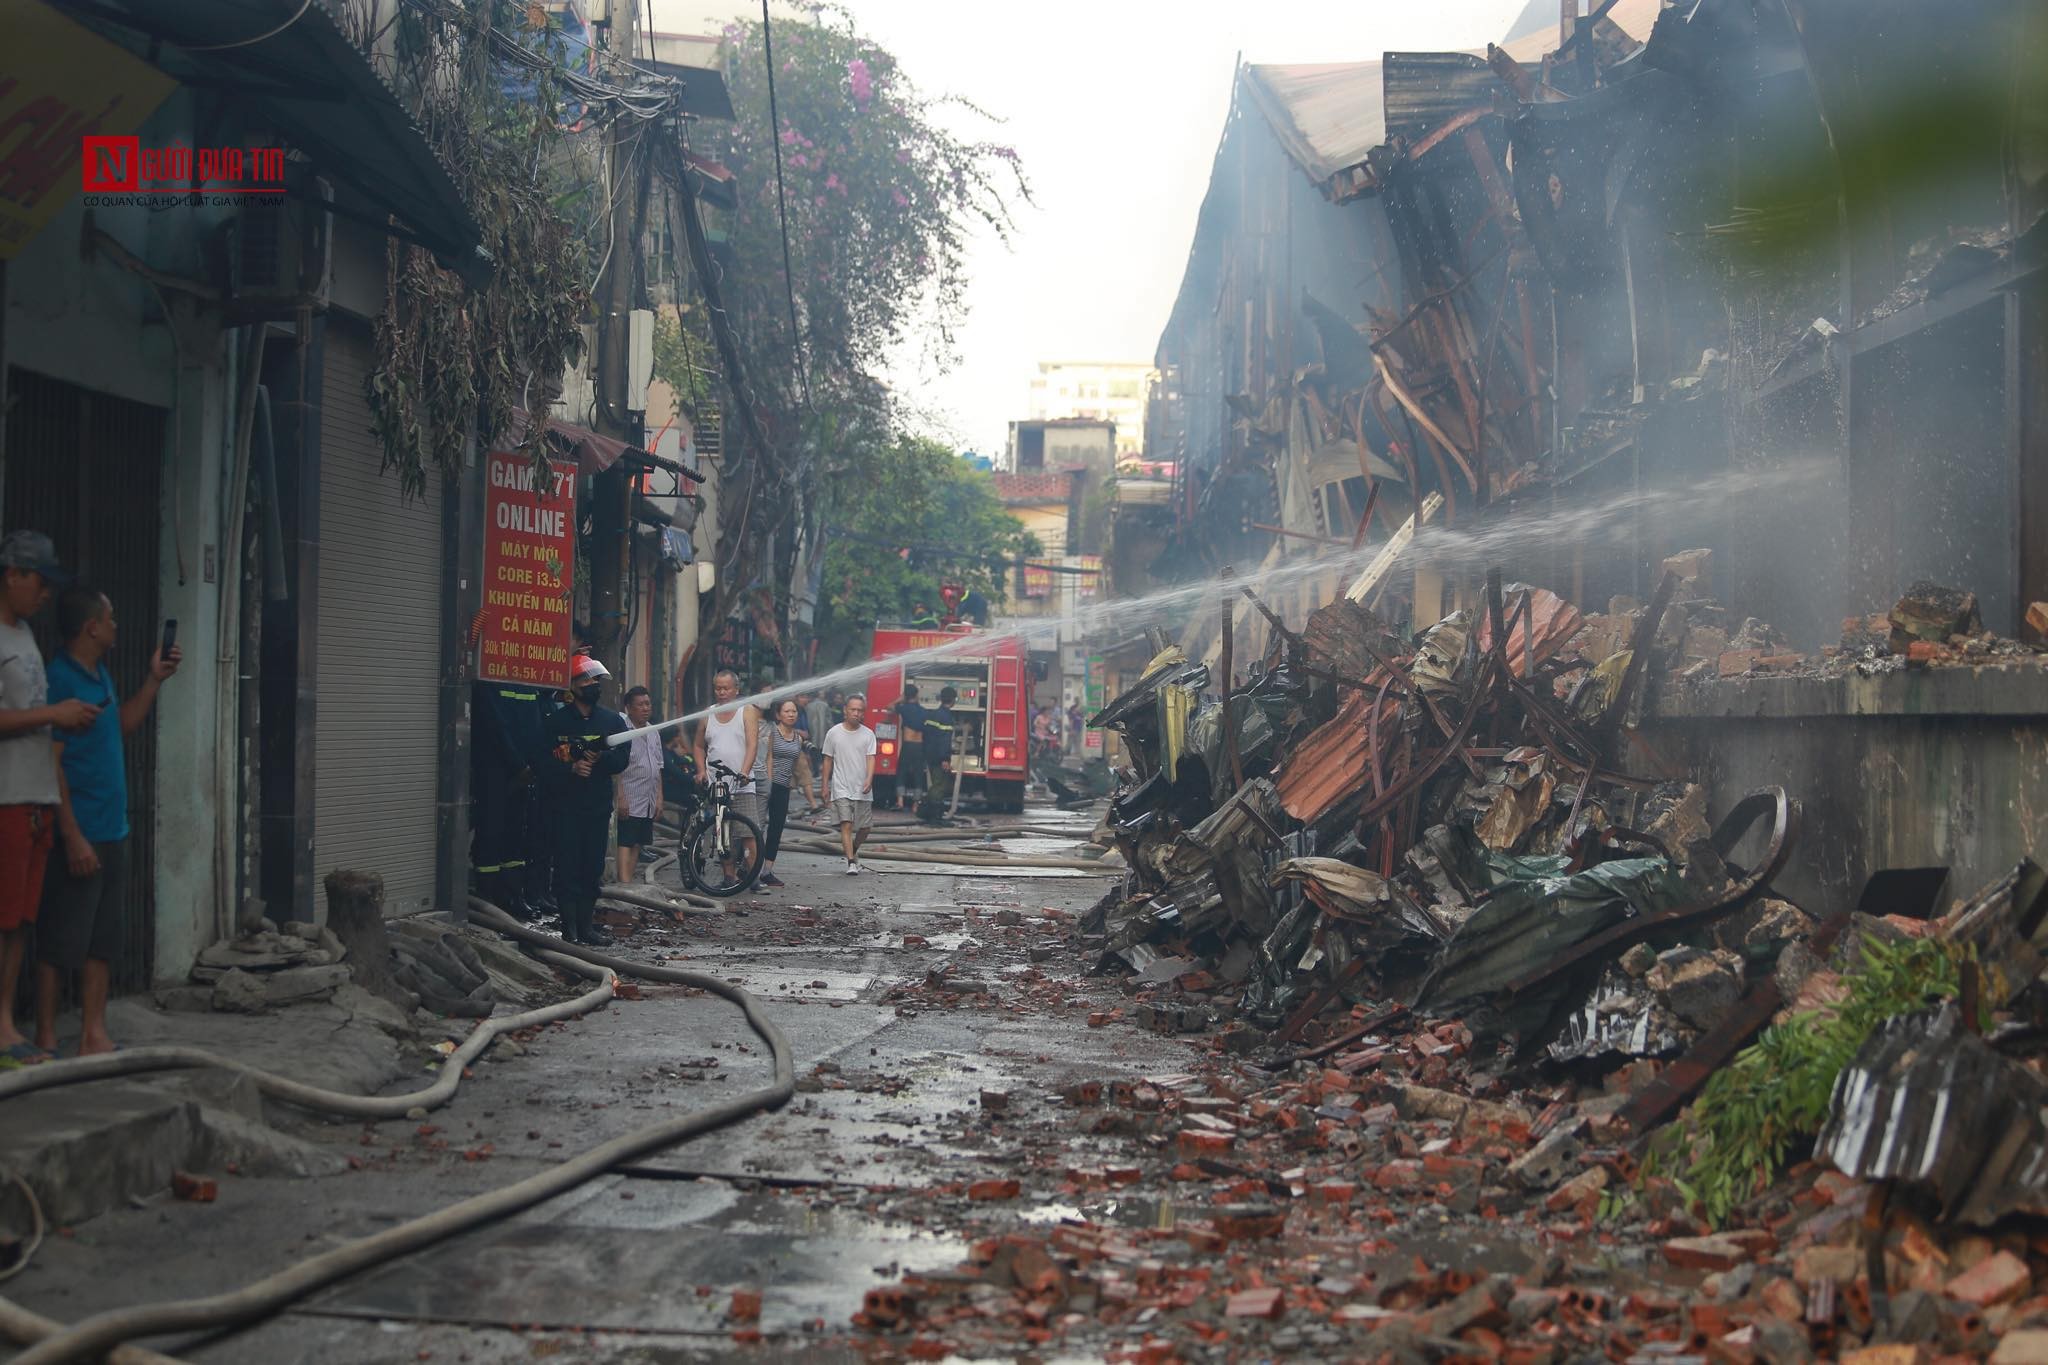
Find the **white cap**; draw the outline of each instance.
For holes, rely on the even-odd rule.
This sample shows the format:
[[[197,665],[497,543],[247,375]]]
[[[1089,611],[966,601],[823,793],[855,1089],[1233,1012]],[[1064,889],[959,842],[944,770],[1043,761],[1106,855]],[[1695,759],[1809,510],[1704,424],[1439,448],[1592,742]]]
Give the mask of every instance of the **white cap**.
[[[611,677],[609,671],[603,663],[592,655],[578,655],[572,667],[572,681],[582,681],[588,679],[607,679]]]

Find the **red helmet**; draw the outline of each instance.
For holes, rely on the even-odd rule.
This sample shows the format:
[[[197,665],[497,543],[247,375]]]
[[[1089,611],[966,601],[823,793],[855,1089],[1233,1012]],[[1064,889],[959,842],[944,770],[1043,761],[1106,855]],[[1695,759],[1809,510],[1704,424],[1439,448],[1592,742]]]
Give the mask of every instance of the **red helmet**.
[[[573,682],[609,679],[611,675],[605,665],[593,656],[586,654],[577,654],[572,661],[571,677]]]

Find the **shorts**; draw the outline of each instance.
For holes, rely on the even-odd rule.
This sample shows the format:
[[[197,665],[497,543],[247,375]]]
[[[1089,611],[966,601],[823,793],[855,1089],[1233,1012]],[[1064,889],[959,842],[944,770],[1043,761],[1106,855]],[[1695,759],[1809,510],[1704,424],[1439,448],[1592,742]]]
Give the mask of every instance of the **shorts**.
[[[635,817],[620,815],[617,820],[617,842],[620,847],[642,848],[653,844],[653,816]]]
[[[37,926],[37,959],[44,965],[71,971],[82,967],[88,958],[110,963],[118,956],[123,936],[122,907],[126,894],[129,872],[128,843],[124,840],[92,844],[100,863],[99,871],[84,879],[72,876],[65,851],[58,846],[49,855],[42,910]]]
[[[734,813],[745,816],[754,823],[756,827],[765,831],[766,823],[765,800],[757,790],[750,793],[735,793],[732,798],[732,809]]]
[[[10,932],[32,924],[37,920],[50,850],[54,843],[56,808],[49,805],[0,805],[0,932]]]
[[[870,826],[873,806],[872,800],[866,799],[835,798],[830,801],[834,822],[840,825],[851,825],[855,832],[866,830]]]

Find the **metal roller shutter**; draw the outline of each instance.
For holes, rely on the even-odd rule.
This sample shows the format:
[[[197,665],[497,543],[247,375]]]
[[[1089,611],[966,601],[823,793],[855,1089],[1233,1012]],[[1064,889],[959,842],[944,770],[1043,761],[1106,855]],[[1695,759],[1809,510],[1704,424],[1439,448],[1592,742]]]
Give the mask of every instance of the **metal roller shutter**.
[[[381,472],[381,455],[363,390],[372,355],[368,328],[334,317],[327,326],[320,450],[317,693],[315,737],[314,868],[318,878],[339,867],[378,874],[384,881],[388,914],[434,908],[441,584],[441,487],[433,478],[423,499],[403,502],[397,477]]]
[[[109,665],[121,697],[131,696],[144,682],[159,635],[159,532],[167,413],[162,410],[16,368],[10,374],[4,501],[6,528],[31,527],[52,535],[60,555],[112,599],[122,628]],[[145,990],[152,984],[154,957],[155,830],[158,714],[124,742],[130,822],[130,873],[122,916],[121,956],[112,964],[113,987],[122,992]],[[31,623],[48,656],[58,647],[54,609]]]

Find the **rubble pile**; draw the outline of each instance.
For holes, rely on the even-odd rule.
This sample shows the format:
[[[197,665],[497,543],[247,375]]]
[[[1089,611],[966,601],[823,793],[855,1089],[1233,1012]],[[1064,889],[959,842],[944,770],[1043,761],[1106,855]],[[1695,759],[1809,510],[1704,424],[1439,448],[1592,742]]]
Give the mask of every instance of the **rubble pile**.
[[[1210,1061],[1190,1074],[1103,1076],[1039,1093],[983,1094],[979,1127],[1016,1155],[1006,1177],[927,1187],[901,1196],[935,1224],[964,1220],[972,1255],[952,1272],[914,1274],[870,1293],[855,1326],[891,1356],[932,1359],[1061,1344],[1132,1362],[1236,1357],[1241,1352],[1368,1360],[1964,1360],[2029,1361],[2048,1345],[2048,1238],[2031,1219],[2048,1211],[2047,1084],[2033,1051],[2048,878],[2030,862],[1939,916],[1940,880],[1877,876],[1859,908],[1816,922],[1785,900],[1759,896],[1718,921],[1709,946],[1632,944],[1607,966],[1661,1014],[1634,1032],[1644,1055],[1612,1054],[1613,1066],[1507,1067],[1472,1018],[1355,1006],[1343,1036],[1286,1054],[1232,1046],[1250,1030],[1216,1035]],[[1733,1020],[1784,1021],[1798,1037],[1850,1001],[1841,981],[1910,944],[1953,946],[1944,959],[1966,967],[1954,998],[1877,1027],[1819,1099],[1825,1119],[1806,1158],[1749,1191],[1726,1217],[1710,1217],[1694,1184],[1705,1168],[1645,1138],[1644,1101],[1683,1091],[1683,1073]],[[1129,994],[1220,1009],[1228,993],[1183,961],[1172,992],[1128,978]],[[1702,1040],[1691,1054],[1648,1044],[1661,1029]],[[1029,1140],[1048,1119],[1069,1137],[1060,1144]],[[1695,1143],[1688,1125],[1661,1132]]]
[[[1877,872],[1856,907],[1802,907],[1772,888],[1799,836],[1799,802],[1777,787],[1746,794],[1711,826],[1701,785],[1630,777],[1625,747],[1654,687],[1778,666],[1786,645],[1765,623],[1733,622],[1704,595],[1708,555],[1675,556],[1650,603],[1589,618],[1551,592],[1490,577],[1486,602],[1402,641],[1355,601],[1319,609],[1297,635],[1279,624],[1267,665],[1225,699],[1209,696],[1209,670],[1159,640],[1152,666],[1093,722],[1120,731],[1130,761],[1099,837],[1125,856],[1127,879],[1073,926],[1098,975],[1120,977],[1129,1006],[1088,1017],[1210,1037],[1215,1067],[1200,1077],[1105,1079],[1046,1097],[1089,1133],[1123,1139],[1138,1159],[1033,1171],[1023,1188],[1072,1202],[1054,1228],[993,1224],[957,1274],[917,1277],[872,1296],[859,1325],[920,1353],[1110,1329],[1125,1342],[1109,1358],[1166,1360],[1245,1343],[1374,1358],[1799,1360],[1911,1341],[1910,1358],[2032,1359],[2048,1340],[2048,1239],[2023,1220],[2048,1213],[2048,1083],[2038,1046],[2048,1021],[2048,878],[2029,862],[1950,909],[1941,868]],[[1853,666],[1907,667],[1991,654],[2038,665],[2032,649],[1984,635],[1972,597],[1919,585],[1871,632]],[[1501,1273],[1432,1270],[1404,1253],[1434,1234],[1528,1254]],[[904,1004],[945,1004],[979,985],[932,980]],[[1174,1191],[1133,1223],[1136,1189]],[[960,1190],[967,1209],[1019,1196]],[[1761,1156],[1718,1138],[1745,1125]]]

